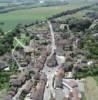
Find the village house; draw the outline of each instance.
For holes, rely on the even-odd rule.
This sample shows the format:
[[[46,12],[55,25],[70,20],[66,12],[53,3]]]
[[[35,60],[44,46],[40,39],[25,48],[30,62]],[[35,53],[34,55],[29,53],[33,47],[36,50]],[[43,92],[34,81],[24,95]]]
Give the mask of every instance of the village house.
[[[65,94],[65,97],[68,97],[68,100],[70,99],[71,100],[81,100],[82,97],[80,92],[79,89],[78,85],[76,80],[72,79],[63,79],[64,90],[66,91],[66,88],[68,88],[67,92],[69,93],[67,93],[68,95]]]
[[[31,99],[34,100],[43,100],[45,88],[46,83],[47,79],[46,75],[43,73],[42,73],[40,77],[40,79],[35,88],[33,87],[31,91],[32,95],[31,93]]]
[[[10,81],[10,85],[13,86],[20,87],[29,77],[29,73],[30,72],[26,71],[21,73],[20,74],[17,78],[15,77],[11,78]]]

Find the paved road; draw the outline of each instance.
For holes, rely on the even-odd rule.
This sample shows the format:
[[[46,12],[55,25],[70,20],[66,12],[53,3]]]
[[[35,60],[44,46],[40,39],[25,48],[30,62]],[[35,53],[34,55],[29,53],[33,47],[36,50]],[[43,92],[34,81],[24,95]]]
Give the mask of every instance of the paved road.
[[[55,42],[54,33],[51,22],[49,20],[48,22],[49,26],[51,35],[51,45],[52,49],[51,47],[51,53],[47,58],[45,65],[45,66],[42,72],[45,72],[47,74],[48,82],[47,80],[47,85],[45,89],[44,96],[44,100],[50,100],[50,93],[54,94],[52,95],[56,97],[56,100],[62,100],[62,97],[64,97],[64,93],[62,89],[54,90],[52,86],[52,80],[54,75],[57,68],[56,67],[52,68],[50,68],[47,66],[47,62],[49,58],[50,59],[54,53],[54,51],[56,48]],[[62,60],[61,61],[62,63]],[[48,88],[47,89],[47,87],[48,87]]]
[[[51,39],[51,53],[47,58],[45,65],[46,66],[47,66],[47,62],[50,58],[51,60],[51,58],[54,53],[54,51],[56,48],[55,42],[54,33],[51,22],[49,21],[48,20],[49,29],[50,27]]]
[[[50,92],[54,93],[52,92],[54,92],[52,86],[52,79],[54,75],[56,68],[50,68],[47,66],[47,62],[50,58],[51,60],[51,58],[54,53],[54,51],[56,48],[54,34],[54,32],[50,21],[48,21],[49,29],[50,27],[51,39],[51,53],[47,58],[44,68],[42,72],[45,72],[47,74],[48,82],[47,80],[48,89],[46,85],[44,96],[44,100],[49,100],[50,98]]]

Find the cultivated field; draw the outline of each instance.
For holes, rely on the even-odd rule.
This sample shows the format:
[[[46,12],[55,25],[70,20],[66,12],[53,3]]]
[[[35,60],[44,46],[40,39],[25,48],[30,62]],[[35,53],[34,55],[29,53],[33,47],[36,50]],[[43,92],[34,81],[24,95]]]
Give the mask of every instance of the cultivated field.
[[[69,4],[64,6],[60,6],[56,7],[58,6],[52,7],[44,7],[36,8],[21,10],[13,11],[8,13],[0,14],[0,22],[4,22],[5,24],[1,26],[0,27],[2,27],[4,31],[7,31],[13,28],[19,23],[23,23],[23,24],[27,23],[31,23],[32,21],[37,20],[44,19],[54,14],[61,12],[65,10],[76,8],[81,6],[83,5],[72,4],[74,5],[71,4]]]

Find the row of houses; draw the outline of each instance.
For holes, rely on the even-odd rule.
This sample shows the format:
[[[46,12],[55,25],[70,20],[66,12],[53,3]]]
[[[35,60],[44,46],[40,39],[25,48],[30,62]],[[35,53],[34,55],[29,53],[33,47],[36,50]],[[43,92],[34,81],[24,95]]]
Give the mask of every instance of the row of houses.
[[[47,75],[46,77],[45,73],[42,73],[40,77],[39,81],[36,86],[37,87],[33,87],[31,91],[31,100],[43,100],[45,88],[45,86],[47,82]]]
[[[12,100],[12,97],[15,96],[18,90],[18,88],[22,86],[26,81],[26,80],[30,79],[29,72],[28,71],[24,71],[24,72],[17,74],[19,75],[14,75],[10,76],[10,82],[9,80],[10,89],[7,94],[8,95],[4,97],[4,100]]]
[[[49,54],[49,53],[46,48],[44,52],[43,50],[41,57],[40,55],[37,60],[36,61],[36,62],[32,68],[32,70],[35,70],[33,71],[38,72],[43,69],[45,62]]]
[[[78,38],[79,40],[79,37],[71,36],[69,37],[65,36],[68,38],[63,38],[61,32],[56,32],[55,35],[56,44],[57,48],[56,53],[59,54],[63,55],[65,58],[65,63],[60,66],[59,66],[57,70],[54,79],[53,77],[54,83],[53,81],[54,85],[54,89],[57,94],[57,96],[55,93],[55,99],[54,97],[50,99],[53,100],[60,100],[59,97],[60,99],[60,95],[62,95],[62,98],[62,100],[81,100],[82,98],[81,92],[79,88],[79,84],[80,85],[77,81],[77,80],[74,79],[73,74],[73,69],[77,70],[77,66],[78,67],[82,66],[80,64],[76,64],[78,57],[78,56],[82,56],[83,58],[85,55],[86,54],[87,54],[85,50],[82,50],[78,49],[78,44],[80,42],[76,43],[77,41]],[[73,46],[74,42],[77,47],[77,48],[74,49]],[[67,76],[67,77],[64,75],[66,72]],[[65,53],[61,53],[61,51],[63,52]],[[63,95],[62,94],[64,93],[66,94]],[[61,91],[63,93],[61,94]],[[82,57],[79,58],[80,59]],[[62,76],[61,74],[62,72]]]
[[[37,59],[37,61],[34,65],[33,67],[32,65],[32,70],[28,71],[29,70],[25,70],[18,75],[12,75],[10,78],[10,83],[9,81],[10,87],[10,92],[9,90],[8,95],[3,99],[6,100],[12,100],[12,97],[16,95],[15,94],[18,92],[18,88],[22,86],[24,83],[25,85],[26,80],[28,80],[32,77],[30,77],[30,73],[31,71],[32,71],[35,73],[34,78],[36,79],[34,80],[40,79],[40,83],[39,81],[38,85],[39,83],[41,87],[38,88],[42,88],[42,86],[45,87],[46,81],[46,76],[45,75],[41,76],[43,75],[39,76],[41,75],[38,76],[38,75],[40,72],[40,70],[42,70],[44,66],[44,64],[47,58],[48,54],[48,52],[46,51],[44,52],[43,52],[41,56]],[[30,92],[30,91],[33,86],[31,80],[30,83],[29,81],[26,87],[27,88],[24,88],[21,95],[25,94],[23,95],[25,95]],[[42,92],[44,95],[44,89],[43,87],[43,92]],[[38,92],[37,90],[36,94]],[[35,98],[34,100],[36,100]]]

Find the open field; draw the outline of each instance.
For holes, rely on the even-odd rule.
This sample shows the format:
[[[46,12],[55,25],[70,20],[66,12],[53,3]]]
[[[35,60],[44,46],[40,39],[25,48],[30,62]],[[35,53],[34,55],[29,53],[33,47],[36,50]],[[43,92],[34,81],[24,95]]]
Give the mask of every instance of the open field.
[[[13,11],[8,13],[0,14],[0,22],[4,22],[4,25],[0,26],[1,27],[2,27],[4,31],[7,31],[13,28],[19,23],[24,23],[22,24],[33,22],[31,21],[37,20],[44,19],[54,14],[61,12],[65,10],[76,8],[81,6],[83,5],[72,4],[74,5],[71,4],[69,4],[64,6],[60,6],[56,7],[58,6],[52,7],[44,7],[36,8],[21,10]]]
[[[95,76],[94,79],[96,80],[97,86],[98,84],[98,76]]]
[[[85,87],[86,91],[85,96],[86,96],[86,100],[98,100],[98,87],[96,81],[92,78],[94,77],[89,77],[87,78],[86,79],[86,89]]]
[[[87,12],[89,11],[87,10],[82,10],[84,11],[80,11],[74,14],[61,17],[60,19],[62,20],[66,20],[66,19],[74,17],[79,18],[83,18],[83,17],[86,13]]]
[[[83,10],[71,15],[64,16],[60,17],[63,21],[64,20],[72,17],[81,18],[85,17],[86,18],[85,14],[88,12],[93,12],[94,10],[93,9],[94,7],[91,8]]]

